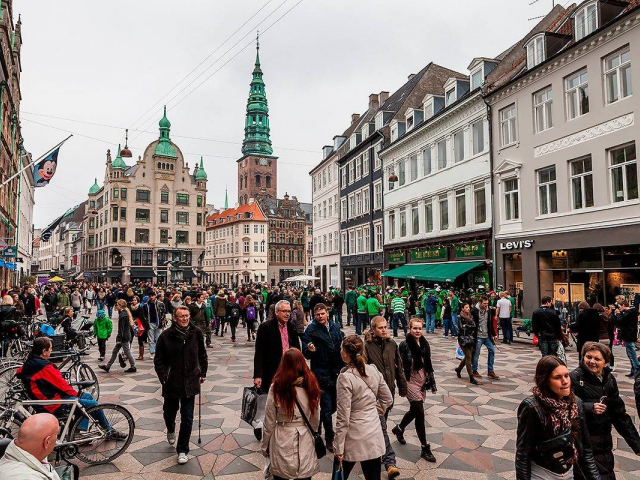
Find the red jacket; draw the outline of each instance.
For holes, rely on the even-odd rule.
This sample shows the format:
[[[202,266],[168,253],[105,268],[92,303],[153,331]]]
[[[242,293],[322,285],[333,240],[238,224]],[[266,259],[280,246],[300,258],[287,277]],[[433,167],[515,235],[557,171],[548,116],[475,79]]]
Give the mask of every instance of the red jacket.
[[[32,354],[28,358],[24,365],[18,369],[16,375],[21,380],[27,391],[29,398],[36,400],[47,400],[60,399],[71,396],[76,397],[77,393],[62,376],[60,371],[49,361]],[[47,405],[42,408],[51,413],[55,412],[61,405]]]

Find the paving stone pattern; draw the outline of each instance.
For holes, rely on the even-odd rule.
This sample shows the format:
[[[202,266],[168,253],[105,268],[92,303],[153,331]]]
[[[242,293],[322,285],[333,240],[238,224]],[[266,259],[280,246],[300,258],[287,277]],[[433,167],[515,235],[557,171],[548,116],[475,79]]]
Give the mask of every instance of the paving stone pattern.
[[[130,410],[136,421],[136,435],[127,452],[109,465],[83,467],[81,477],[96,480],[155,479],[172,480],[259,480],[265,460],[255,439],[252,428],[240,420],[241,397],[243,388],[252,384],[253,343],[240,340],[234,345],[227,336],[221,339],[215,336],[213,349],[209,349],[209,374],[203,386],[202,405],[202,444],[197,444],[197,403],[189,463],[183,466],[177,465],[175,450],[166,441],[160,387],[150,357],[138,363],[138,373],[125,375],[116,363],[109,374],[97,369],[97,351],[92,352],[89,362],[94,366],[100,381],[103,402],[121,403]],[[453,370],[457,363],[454,356],[456,342],[451,339],[442,339],[441,331],[427,337],[431,347],[438,388],[437,395],[428,395],[425,407],[428,439],[437,462],[433,464],[420,459],[420,445],[412,424],[406,430],[407,445],[401,445],[393,441],[401,474],[400,479],[515,479],[514,458],[517,423],[516,411],[520,402],[531,390],[533,374],[540,353],[529,343],[499,344],[495,364],[495,372],[502,377],[499,381],[486,378],[487,353],[485,348],[481,356],[480,371],[484,375],[479,386],[471,386],[466,378],[458,379]],[[640,478],[640,457],[635,456],[626,443],[614,434],[616,473],[620,479]],[[613,349],[620,363],[616,375],[621,393],[637,425],[637,419],[631,380],[623,376],[628,370],[628,361],[621,346]],[[390,415],[389,428],[400,421],[408,406],[407,399],[396,397],[396,403]],[[314,478],[330,480],[332,458],[330,454],[320,461],[320,472]],[[569,353],[569,368],[577,366],[577,353]]]

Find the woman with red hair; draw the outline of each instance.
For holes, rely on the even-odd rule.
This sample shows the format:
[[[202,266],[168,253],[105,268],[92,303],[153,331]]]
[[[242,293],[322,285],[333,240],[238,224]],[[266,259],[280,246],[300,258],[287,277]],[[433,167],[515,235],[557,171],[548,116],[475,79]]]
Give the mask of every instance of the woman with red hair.
[[[309,368],[303,355],[298,349],[292,348],[284,353],[268,394],[263,428],[262,447],[263,456],[270,458],[269,470],[275,480],[286,479],[310,479],[318,470],[318,461],[315,450],[313,437],[303,418],[302,411],[314,430],[318,429],[320,418],[319,402],[321,393],[317,380]]]

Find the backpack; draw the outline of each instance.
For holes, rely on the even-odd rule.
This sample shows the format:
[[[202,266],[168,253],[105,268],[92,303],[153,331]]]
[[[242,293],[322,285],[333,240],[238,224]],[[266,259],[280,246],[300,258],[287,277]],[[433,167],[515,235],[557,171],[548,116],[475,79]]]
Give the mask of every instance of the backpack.
[[[240,310],[238,306],[233,306],[230,311],[230,317],[235,318],[241,317],[240,316]]]
[[[249,307],[247,307],[245,315],[246,315],[246,320],[255,320],[256,318],[256,316],[255,307],[251,306]]]

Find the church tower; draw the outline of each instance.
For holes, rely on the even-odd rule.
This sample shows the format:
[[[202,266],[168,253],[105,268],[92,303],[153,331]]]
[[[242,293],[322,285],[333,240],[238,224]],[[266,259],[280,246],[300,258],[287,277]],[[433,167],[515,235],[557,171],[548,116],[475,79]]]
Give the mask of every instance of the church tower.
[[[242,146],[242,156],[238,161],[238,201],[240,205],[247,204],[250,198],[255,198],[259,192],[275,198],[277,194],[277,157],[273,155],[273,149],[271,145],[268,109],[263,73],[261,69],[259,55],[259,39],[256,45],[256,57],[247,105],[245,127],[245,135]]]

